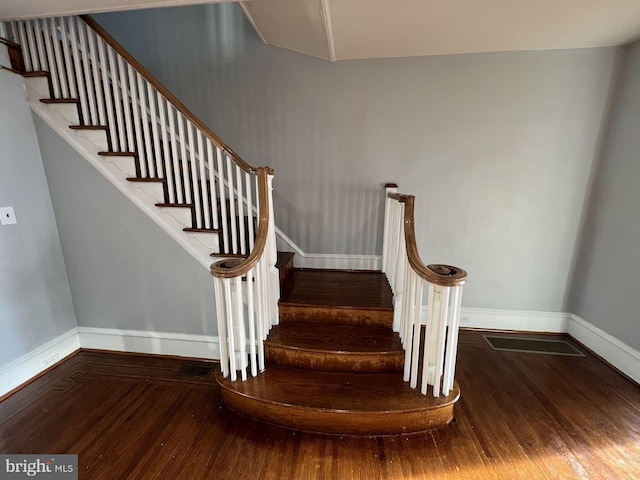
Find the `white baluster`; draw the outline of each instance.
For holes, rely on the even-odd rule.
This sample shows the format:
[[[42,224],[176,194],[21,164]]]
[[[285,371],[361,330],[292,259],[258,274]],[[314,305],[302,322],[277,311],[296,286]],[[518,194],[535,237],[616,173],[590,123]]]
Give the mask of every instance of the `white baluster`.
[[[256,331],[258,342],[258,367],[260,371],[264,371],[265,367],[264,348],[263,341],[266,337],[265,330],[265,320],[266,312],[264,304],[265,300],[264,289],[264,256],[256,263],[256,302],[257,308]]]
[[[127,75],[127,68],[124,59],[118,54],[116,54],[120,81],[120,88],[122,99],[122,112],[124,120],[124,124],[125,128],[123,133],[126,137],[126,147],[122,146],[129,152],[136,152],[134,133],[131,120],[132,108],[131,88],[130,88]],[[140,161],[140,157],[138,155],[138,165]]]
[[[47,63],[46,56],[45,48],[43,44],[43,37],[39,19],[30,21],[32,26],[32,30],[35,37],[36,50],[38,54],[39,65],[41,70],[50,71],[50,69]]]
[[[247,196],[248,229],[249,241],[249,254],[253,251],[255,241],[254,220],[253,211],[252,190],[251,179],[255,177],[248,172],[245,172],[245,180]]]
[[[163,171],[163,167],[160,140],[160,136],[158,133],[158,119],[159,115],[156,108],[156,90],[152,85],[145,81],[147,89],[147,94],[149,114],[148,120],[151,124],[151,145],[153,153],[153,163],[156,174],[156,178],[165,178],[165,175]]]
[[[55,19],[51,18],[43,20],[46,28],[45,33],[47,40],[48,49],[51,50],[51,56],[54,66],[52,69],[58,79],[58,86],[61,98],[69,98],[68,81],[67,83],[66,72],[63,67],[63,59],[60,48],[60,43],[58,37],[58,33]],[[48,46],[51,44],[52,48]]]
[[[208,173],[210,185],[210,200],[211,206],[212,224],[214,229],[219,229],[218,212],[218,208],[216,198],[216,187],[215,176],[216,172],[214,164],[214,149],[217,149],[211,141],[207,138],[207,153]]]
[[[101,80],[101,76],[96,49],[97,36],[93,30],[87,27],[87,41],[89,46],[90,60],[90,67],[93,86],[95,90],[95,98],[98,114],[97,121],[92,124],[96,125],[107,125],[105,110],[105,98],[106,98]]]
[[[187,204],[184,183],[180,175],[181,170],[178,153],[178,138],[176,134],[175,121],[177,113],[175,107],[168,103],[168,109],[169,131],[171,142],[171,156],[173,168],[172,168],[175,185],[176,195],[176,202],[182,204]]]
[[[169,203],[177,203],[175,190],[177,184],[174,179],[174,175],[169,150],[170,149],[168,132],[167,131],[166,108],[167,100],[157,91],[157,103],[159,112],[163,154],[165,174],[166,178],[168,193],[168,199]]]
[[[231,279],[227,278],[223,279],[224,299],[226,314],[225,318],[226,320],[229,356],[231,381],[235,381],[237,379],[237,375],[234,334],[234,320],[233,315],[234,309],[231,291]]]
[[[74,76],[76,82],[82,117],[81,123],[84,125],[89,125],[91,120],[89,106],[88,96],[86,87],[83,76],[80,47],[78,45],[78,33],[77,29],[78,21],[77,17],[69,18],[69,24],[71,48],[75,74]]]
[[[454,384],[454,379],[457,353],[460,311],[462,295],[462,286],[452,288],[451,312],[449,318],[449,328],[447,338],[445,369],[443,384],[443,394],[448,395]]]
[[[147,103],[146,82],[142,76],[136,70],[135,77],[137,81],[138,98],[140,113],[140,119],[141,125],[137,130],[138,132],[142,131],[144,142],[145,164],[149,178],[159,178],[158,174],[155,169],[155,162],[153,157],[152,142],[149,127],[149,117],[147,107]]]
[[[36,70],[33,65],[32,60],[33,50],[31,45],[27,39],[26,26],[24,22],[15,22],[18,33],[19,39],[19,43],[21,44],[23,52],[23,56],[25,64],[25,68],[28,72]]]
[[[241,276],[233,278],[235,289],[235,304],[234,308],[237,313],[236,318],[236,329],[238,336],[238,343],[240,358],[240,363],[239,367],[241,371],[241,377],[242,381],[247,380],[247,367],[246,336],[244,318],[244,311],[242,297],[242,280]]]
[[[39,71],[44,70],[40,62],[40,58],[34,33],[35,30],[33,21],[29,20],[24,22],[23,25],[26,33],[28,46],[31,58],[33,71]]]
[[[192,124],[189,120],[186,120],[187,132],[188,140],[189,162],[191,166],[191,176],[190,187],[193,197],[193,203],[196,215],[196,228],[202,228],[202,211],[200,201],[200,194],[198,186],[198,174],[199,170],[197,162],[196,149],[196,145],[194,141],[194,128]]]
[[[237,164],[235,168],[236,172],[237,198],[238,212],[239,243],[239,251],[242,255],[246,253],[245,225],[245,220],[243,208],[244,204],[243,186],[242,177],[242,171]]]
[[[72,46],[75,44],[71,41],[67,24],[67,19],[64,17],[60,17],[59,21],[61,32],[62,47],[69,89],[69,95],[73,98],[78,98],[78,93],[73,70],[72,56],[70,53],[70,42]]]
[[[116,52],[110,46],[105,44],[106,53],[108,57],[111,90],[113,95],[114,110],[113,117],[113,123],[110,129],[112,144],[112,150],[120,152],[126,151],[126,140],[123,107],[121,100],[121,91],[118,65],[116,59]],[[111,99],[109,98],[107,100],[111,105]]]
[[[216,311],[218,327],[218,331],[220,350],[220,361],[222,373],[224,378],[229,377],[229,364],[228,341],[225,306],[223,300],[223,279],[219,277],[214,277],[214,290],[216,305]]]
[[[136,147],[136,152],[138,156],[141,177],[148,177],[149,175],[145,154],[144,143],[140,122],[140,114],[138,106],[139,100],[139,96],[137,88],[136,73],[131,65],[127,64],[129,87],[129,91],[131,98],[130,105],[133,115],[133,129]]]
[[[184,203],[187,204],[192,203],[192,195],[190,187],[190,177],[188,169],[188,162],[186,146],[187,142],[184,131],[184,123],[186,120],[181,113],[176,110],[178,126],[178,131],[180,146],[180,157],[182,173],[182,180],[184,188]]]
[[[231,160],[229,155],[225,153],[226,159],[226,166],[229,197],[229,218],[227,221],[231,227],[231,246],[232,248],[230,253],[237,254],[238,250],[237,228],[236,221],[235,196],[235,191],[233,177],[233,171],[231,165]]]
[[[210,229],[211,225],[209,203],[209,195],[207,185],[208,178],[205,167],[207,159],[204,149],[203,133],[198,128],[197,132],[198,150],[199,157],[198,161],[200,174],[199,178],[199,182],[201,193],[202,212],[203,220],[203,228]]]
[[[228,253],[230,250],[229,240],[228,223],[224,184],[224,166],[222,158],[222,152],[220,148],[216,146],[216,157],[218,176],[218,197],[220,205],[221,219],[221,225],[223,240],[224,253]]]
[[[434,389],[433,393],[434,397],[440,396],[441,386],[441,377],[443,372],[446,329],[448,313],[448,308],[450,291],[450,287],[439,287],[441,291],[440,306],[439,318],[437,320],[437,354],[435,358],[436,363],[435,368],[434,383],[433,385]]]
[[[411,323],[414,329],[413,338],[414,343],[413,348],[412,363],[411,382],[410,384],[411,388],[416,388],[417,384],[419,365],[419,355],[421,335],[421,312],[423,288],[423,280],[411,269],[411,277],[413,277],[411,304],[410,314],[412,318]]]
[[[105,49],[106,44],[100,37],[96,36],[97,48],[100,65],[99,71],[101,71],[103,100],[106,105],[106,124],[108,128],[107,133],[112,151],[119,151],[118,144],[116,123],[113,102],[116,93],[112,91],[112,84],[109,78],[110,70],[116,70],[108,61]],[[115,83],[115,78],[112,78],[114,90],[118,88]]]
[[[246,278],[247,292],[247,299],[248,321],[249,332],[250,350],[249,352],[250,360],[251,375],[255,377],[258,373],[257,366],[257,353],[255,317],[254,278],[254,269],[251,269],[247,274]]]
[[[428,384],[432,384],[430,371],[431,357],[432,348],[432,344],[434,320],[435,286],[429,282],[428,286],[427,313],[425,332],[425,339],[423,355],[423,364],[421,388],[421,393],[426,396]]]
[[[92,76],[90,69],[90,64],[89,53],[87,45],[87,34],[85,24],[81,21],[77,21],[77,26],[80,43],[80,50],[81,58],[80,63],[83,67],[84,77],[79,77],[78,79],[79,83],[84,78],[84,90],[86,94],[85,102],[88,104],[89,115],[84,118],[84,125],[95,125],[99,124],[95,101],[94,88],[91,82]]]

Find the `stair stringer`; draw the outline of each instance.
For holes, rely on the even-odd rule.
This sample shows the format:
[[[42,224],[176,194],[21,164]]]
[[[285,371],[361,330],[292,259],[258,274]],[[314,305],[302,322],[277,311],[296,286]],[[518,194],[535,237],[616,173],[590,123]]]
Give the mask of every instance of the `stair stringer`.
[[[69,128],[74,122],[60,114],[56,106],[43,104],[40,100],[48,97],[39,85],[41,79],[35,79],[25,78],[28,102],[32,111],[48,124],[59,135],[113,185],[190,254],[204,267],[209,270],[212,261],[210,253],[218,253],[214,247],[218,244],[217,233],[208,233],[212,239],[205,244],[201,239],[201,235],[189,234],[181,229],[191,226],[180,221],[179,215],[173,216],[169,210],[156,207],[155,204],[164,201],[157,184],[148,184],[131,182],[126,179],[132,175],[123,170],[131,170],[127,168],[122,169],[106,157],[102,157],[97,153],[104,150],[103,146],[95,144],[86,136]],[[102,143],[99,139],[97,143]]]

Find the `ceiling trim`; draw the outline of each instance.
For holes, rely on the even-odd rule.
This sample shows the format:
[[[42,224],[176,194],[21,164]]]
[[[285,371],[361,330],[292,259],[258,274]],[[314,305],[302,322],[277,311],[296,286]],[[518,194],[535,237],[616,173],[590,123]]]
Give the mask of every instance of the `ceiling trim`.
[[[252,26],[254,30],[262,41],[263,43],[268,44],[267,40],[259,28],[253,17],[247,7],[245,1],[239,1],[238,3],[243,11],[246,18]]]
[[[329,52],[329,59],[332,63],[336,61],[335,44],[334,40],[332,20],[329,3],[329,0],[321,0],[321,15]]]

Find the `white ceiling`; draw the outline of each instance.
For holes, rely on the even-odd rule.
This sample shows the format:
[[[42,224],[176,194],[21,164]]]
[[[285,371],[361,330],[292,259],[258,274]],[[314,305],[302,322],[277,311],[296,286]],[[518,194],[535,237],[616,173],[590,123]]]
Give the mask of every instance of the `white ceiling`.
[[[396,57],[502,51],[556,49],[624,45],[640,38],[640,0],[251,0],[239,2],[249,20],[265,43],[285,48],[332,61],[362,58]],[[91,13],[238,0],[0,0],[0,20],[83,13]]]
[[[168,7],[182,5],[212,3],[236,0],[0,0],[0,20],[8,20],[37,18],[53,16],[61,16],[75,14],[85,14],[151,8]]]
[[[263,40],[267,43],[329,60],[451,54],[481,52],[557,49],[623,45],[640,38],[640,0],[254,0],[240,2],[246,15]]]

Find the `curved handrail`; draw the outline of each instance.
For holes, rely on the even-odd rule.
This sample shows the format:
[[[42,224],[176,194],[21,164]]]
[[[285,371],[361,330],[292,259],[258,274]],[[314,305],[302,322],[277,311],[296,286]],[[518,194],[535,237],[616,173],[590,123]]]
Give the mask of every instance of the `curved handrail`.
[[[435,264],[425,265],[421,259],[418,252],[415,231],[414,213],[415,207],[415,196],[395,193],[389,193],[388,197],[397,201],[405,204],[404,219],[404,230],[407,258],[413,270],[423,279],[433,284],[451,287],[465,285],[468,272],[460,268],[448,265]]]
[[[270,210],[268,194],[268,176],[271,170],[267,167],[260,167],[256,169],[258,184],[259,211],[258,214],[259,222],[257,234],[255,241],[254,248],[246,259],[228,259],[219,261],[211,265],[210,270],[212,276],[222,278],[233,278],[244,275],[255,266],[262,256],[267,244],[269,227]]]
[[[216,145],[228,154],[240,168],[249,173],[256,174],[258,169],[250,165],[246,162],[217,136],[212,130],[199,119],[157,79],[117,41],[95,20],[90,15],[79,15],[79,17],[89,26],[151,84],[159,92],[195,126]],[[269,174],[274,174],[270,170]]]

